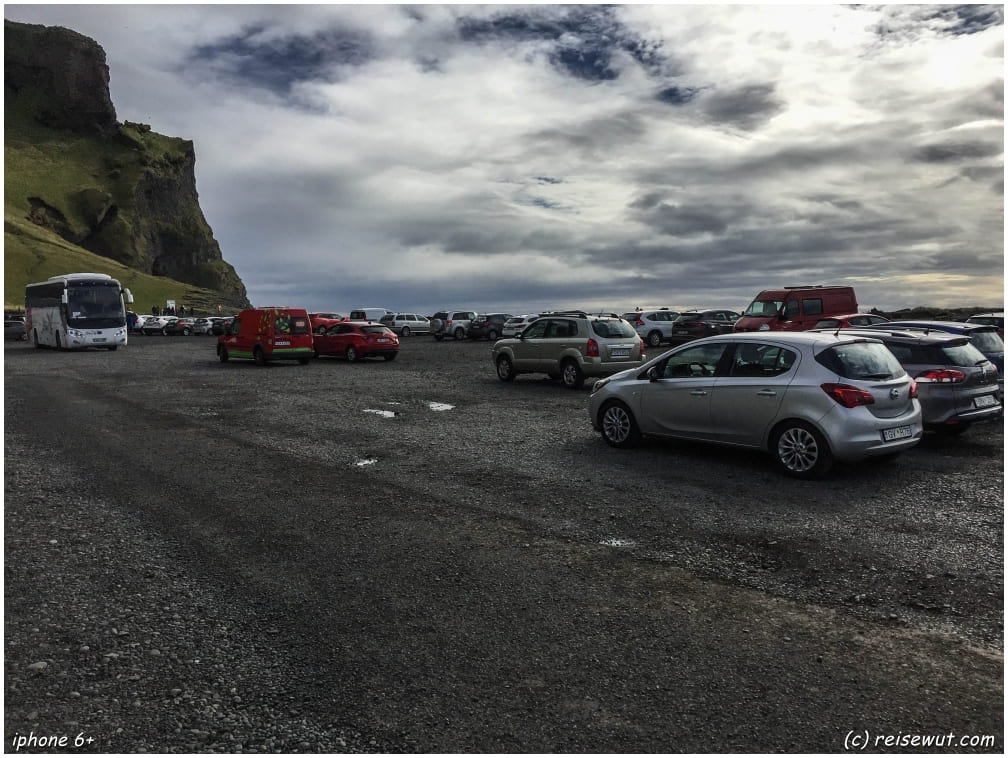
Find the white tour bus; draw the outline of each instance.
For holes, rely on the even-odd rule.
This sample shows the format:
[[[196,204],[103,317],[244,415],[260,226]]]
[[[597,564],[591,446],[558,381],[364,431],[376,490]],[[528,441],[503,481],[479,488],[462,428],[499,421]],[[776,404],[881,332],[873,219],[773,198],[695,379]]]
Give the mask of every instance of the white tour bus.
[[[93,347],[114,350],[127,343],[126,303],[133,303],[133,295],[116,280],[105,274],[93,273],[74,273],[51,277],[43,282],[27,285],[25,295],[26,331],[36,348],[46,346],[61,349],[73,349]]]

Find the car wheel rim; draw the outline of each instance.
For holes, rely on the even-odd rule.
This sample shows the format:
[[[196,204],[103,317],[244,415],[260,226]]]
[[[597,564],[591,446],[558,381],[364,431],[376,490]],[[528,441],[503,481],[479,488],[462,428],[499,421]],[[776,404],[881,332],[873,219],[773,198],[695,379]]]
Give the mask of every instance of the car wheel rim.
[[[626,441],[629,436],[630,430],[630,421],[628,413],[621,406],[612,406],[605,411],[603,418],[603,431],[607,439],[615,443],[621,443]]]
[[[499,360],[497,365],[498,371],[498,376],[503,379],[509,378],[510,372],[510,362],[506,359]]]
[[[780,461],[788,470],[800,473],[812,470],[815,466],[819,457],[819,447],[815,438],[808,430],[798,427],[787,429],[782,435],[778,442],[777,451]]]
[[[563,371],[563,378],[565,385],[572,386],[576,383],[577,377],[577,373],[576,369],[573,365],[567,364]]]

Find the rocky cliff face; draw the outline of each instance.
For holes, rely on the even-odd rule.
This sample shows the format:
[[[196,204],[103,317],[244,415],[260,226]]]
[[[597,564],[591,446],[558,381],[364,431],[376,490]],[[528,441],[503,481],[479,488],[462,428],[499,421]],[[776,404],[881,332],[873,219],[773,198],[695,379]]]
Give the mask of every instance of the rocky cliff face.
[[[155,134],[148,125],[117,121],[109,90],[109,72],[104,51],[95,41],[66,29],[5,21],[5,146],[11,150],[31,148],[65,169],[58,172],[25,173],[14,181],[8,175],[5,185],[9,196],[12,187],[24,188],[25,198],[5,198],[5,206],[17,202],[27,209],[26,217],[77,245],[150,274],[162,276],[218,291],[224,300],[237,306],[249,304],[245,288],[231,265],[226,262],[199,205],[194,172],[196,155],[191,141]]]

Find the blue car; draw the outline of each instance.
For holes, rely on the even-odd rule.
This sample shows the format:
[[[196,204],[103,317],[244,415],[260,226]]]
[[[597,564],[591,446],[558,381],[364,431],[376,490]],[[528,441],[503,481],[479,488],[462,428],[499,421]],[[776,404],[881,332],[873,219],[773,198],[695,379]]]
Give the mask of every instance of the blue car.
[[[935,331],[968,336],[972,344],[989,360],[997,367],[999,374],[1000,397],[1003,401],[1004,365],[1004,343],[995,326],[975,323],[954,322],[922,320],[920,321],[891,321],[887,323],[865,328],[895,329],[921,331]]]

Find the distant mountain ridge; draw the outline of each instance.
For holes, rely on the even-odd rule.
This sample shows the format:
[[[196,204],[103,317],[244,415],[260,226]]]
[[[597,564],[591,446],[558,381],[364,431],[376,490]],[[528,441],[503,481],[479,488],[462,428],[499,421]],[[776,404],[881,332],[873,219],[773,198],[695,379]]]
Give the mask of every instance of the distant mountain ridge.
[[[195,182],[195,151],[192,141],[159,135],[143,124],[118,121],[109,90],[110,75],[104,51],[96,41],[68,29],[5,21],[5,240],[26,221],[79,247],[152,277],[163,277],[206,290],[205,300],[236,309],[249,304],[245,286],[232,266],[226,262],[201,209]],[[46,253],[35,245],[36,235],[22,235],[19,245],[5,245],[5,276],[41,277],[39,261],[6,260],[15,252],[44,259]],[[5,281],[5,299],[11,289]]]

